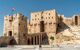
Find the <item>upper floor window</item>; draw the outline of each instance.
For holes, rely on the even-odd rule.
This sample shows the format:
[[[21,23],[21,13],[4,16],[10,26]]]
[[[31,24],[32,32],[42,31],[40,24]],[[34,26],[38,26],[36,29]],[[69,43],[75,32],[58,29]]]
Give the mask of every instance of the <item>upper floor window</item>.
[[[36,18],[35,19],[36,21]]]
[[[49,14],[50,16],[50,13]]]
[[[33,24],[30,25],[33,26]]]
[[[55,24],[57,23],[52,23]]]
[[[47,20],[47,17],[46,18]]]
[[[50,20],[50,17],[49,18]]]
[[[37,16],[36,14],[35,17]]]
[[[9,22],[12,22],[12,20],[9,20]]]
[[[20,22],[19,25],[20,27]]]
[[[53,23],[51,22],[48,24],[51,25]]]
[[[43,16],[41,16],[41,19],[43,19]]]
[[[34,26],[38,25],[36,24],[38,23],[34,24]]]

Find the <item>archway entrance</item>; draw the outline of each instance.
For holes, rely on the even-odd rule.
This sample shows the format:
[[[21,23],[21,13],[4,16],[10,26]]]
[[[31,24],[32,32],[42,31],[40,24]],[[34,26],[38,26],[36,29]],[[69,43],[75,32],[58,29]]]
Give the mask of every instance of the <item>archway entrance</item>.
[[[44,32],[44,21],[40,21],[40,32]]]
[[[37,42],[39,45],[39,36],[37,36]]]
[[[31,37],[31,42],[33,46],[33,37]]]
[[[15,40],[16,39],[12,39],[9,41],[9,45],[16,45],[17,44]]]
[[[30,45],[30,39],[28,37],[27,44]]]
[[[35,46],[36,44],[36,35],[35,37]]]

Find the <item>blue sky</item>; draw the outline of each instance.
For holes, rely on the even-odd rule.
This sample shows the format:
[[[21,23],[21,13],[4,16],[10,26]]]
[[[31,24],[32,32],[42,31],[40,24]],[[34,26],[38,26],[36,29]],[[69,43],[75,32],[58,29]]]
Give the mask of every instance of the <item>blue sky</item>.
[[[3,21],[4,16],[12,13],[11,9],[12,11],[12,8],[15,8],[17,13],[19,12],[23,14],[29,18],[30,18],[30,13],[36,11],[47,10],[52,9],[56,9],[56,10],[59,14],[63,14],[67,17],[69,17],[75,14],[80,14],[80,0],[0,0],[0,35],[4,34],[3,33],[3,25],[4,19]]]

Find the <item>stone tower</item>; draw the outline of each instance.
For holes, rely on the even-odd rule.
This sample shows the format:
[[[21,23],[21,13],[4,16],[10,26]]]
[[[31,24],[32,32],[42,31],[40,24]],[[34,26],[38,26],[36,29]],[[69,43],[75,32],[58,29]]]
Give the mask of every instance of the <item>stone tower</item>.
[[[4,36],[13,36],[15,39],[18,45],[19,44],[26,44],[25,40],[26,42],[25,38],[26,40],[27,30],[27,18],[23,15],[19,13],[16,14],[10,15],[5,16],[4,19]]]
[[[31,22],[30,20],[31,26],[31,30],[32,28],[31,32],[34,33],[44,32],[49,33],[56,33],[57,26],[58,22],[58,18],[57,14],[55,10],[45,10],[47,11],[36,12],[32,12],[31,15]]]
[[[80,16],[79,15],[75,15],[73,16],[74,24],[75,25],[80,26]]]

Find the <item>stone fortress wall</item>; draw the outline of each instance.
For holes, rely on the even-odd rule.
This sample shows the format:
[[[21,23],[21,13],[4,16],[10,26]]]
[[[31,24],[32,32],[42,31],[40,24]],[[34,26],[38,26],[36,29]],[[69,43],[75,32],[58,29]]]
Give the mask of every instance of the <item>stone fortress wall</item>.
[[[18,44],[22,45],[26,44],[31,45],[49,44],[51,43],[51,41],[50,37],[53,36],[54,36],[54,42],[56,42],[56,37],[57,33],[59,33],[69,28],[69,26],[79,26],[80,24],[80,19],[79,15],[75,15],[71,18],[65,18],[64,15],[58,15],[55,9],[51,10],[49,10],[37,12],[33,12],[31,13],[31,17],[29,21],[24,15],[23,15],[19,13],[11,15],[8,15],[4,17],[4,36],[13,36],[15,39],[17,43]]]
[[[25,15],[19,14],[13,14],[15,15],[10,15],[9,17],[9,15],[4,17],[4,36],[14,36],[17,42],[17,43],[21,43],[21,44],[25,41],[21,40],[24,39],[23,36],[24,35],[28,34],[27,33],[27,18],[23,16]],[[22,43],[22,41],[23,41],[23,42]]]

